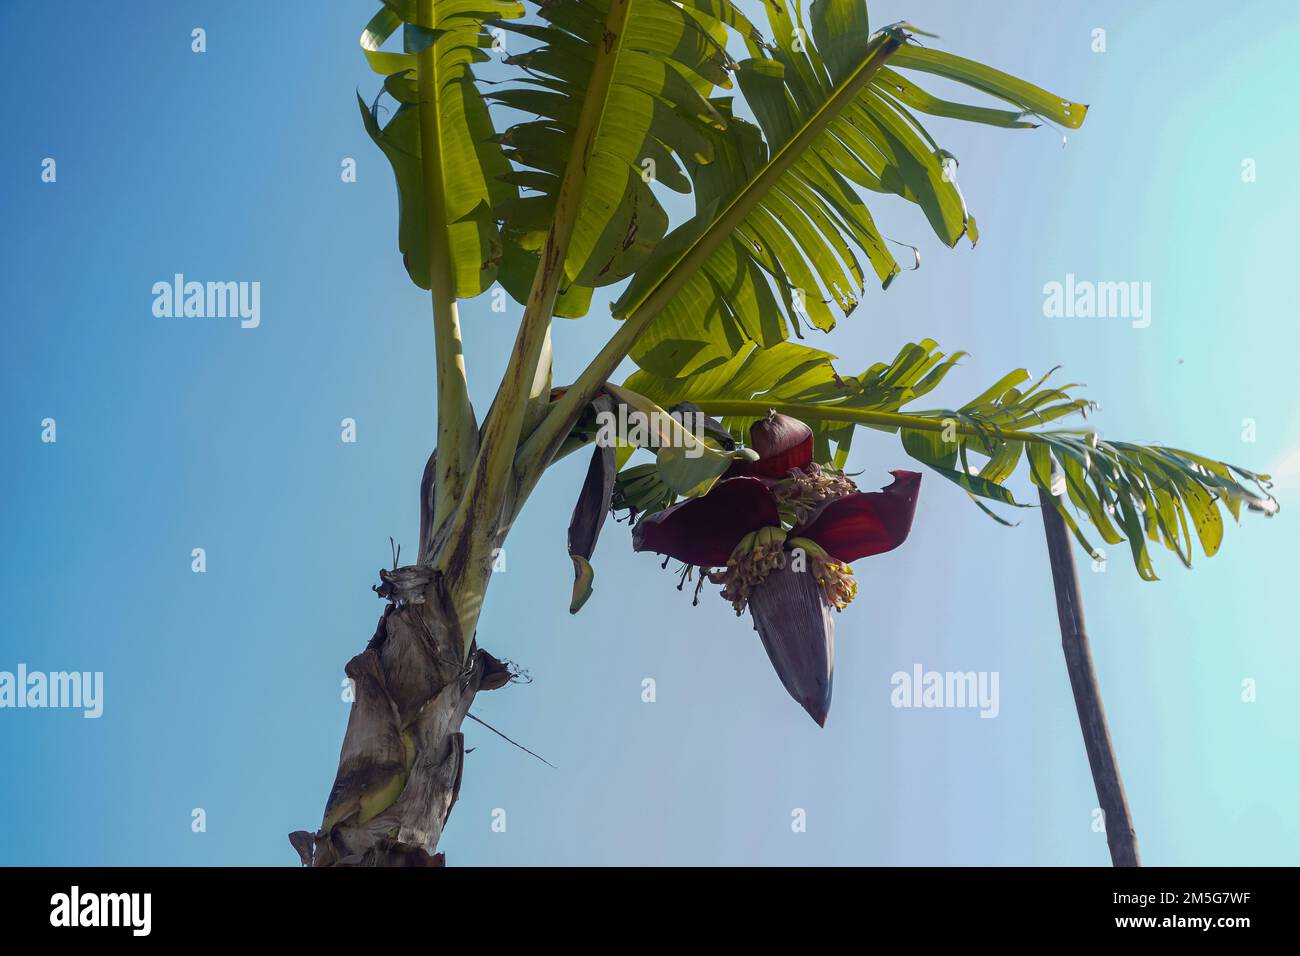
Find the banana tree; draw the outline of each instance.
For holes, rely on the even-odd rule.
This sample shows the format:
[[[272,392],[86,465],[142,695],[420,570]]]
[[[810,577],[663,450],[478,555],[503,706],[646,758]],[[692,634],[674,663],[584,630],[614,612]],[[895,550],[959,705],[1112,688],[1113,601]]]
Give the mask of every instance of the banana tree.
[[[1155,577],[1147,546],[1159,542],[1191,564],[1190,519],[1207,556],[1220,547],[1223,508],[1274,511],[1266,477],[1179,449],[1104,440],[1092,430],[1042,427],[1092,407],[1075,389],[1013,371],[957,409],[917,409],[962,357],[924,340],[855,376],[835,368],[833,355],[798,341],[852,313],[870,285],[886,289],[904,269],[874,223],[866,196],[886,193],[916,205],[944,244],[979,236],[955,177],[956,159],[927,132],[922,115],[1017,130],[1047,123],[1079,128],[1088,108],[989,67],[921,43],[905,23],[870,30],[865,0],[815,0],[807,11],[766,0],[763,31],[729,0],[386,0],[362,32],[361,48],[394,108],[358,99],[363,125],[392,165],[399,196],[398,246],[412,283],[430,293],[436,350],[437,443],[421,479],[417,562],[381,571],[376,591],[386,604],[372,639],[345,667],[356,694],[321,826],[290,837],[307,865],[440,865],[436,848],[460,787],[465,751],[460,726],[476,694],[508,684],[511,670],[476,643],[476,628],[499,547],[548,466],[586,447],[592,456],[569,530],[576,613],[593,587],[592,553],[606,515],[625,511],[633,523],[632,546],[682,560],[682,578],[717,584],[739,614],[748,611],[787,691],[821,724],[829,707],[833,619],[854,597],[851,561],[897,547],[908,535],[922,476],[901,468],[887,489],[861,493],[844,470],[856,428],[898,434],[903,454],[955,484],[989,514],[1019,507],[1006,482],[1023,465],[1088,551],[1090,533],[1130,545],[1140,575]],[[493,403],[480,424],[469,400],[457,301],[501,288],[522,307],[517,336]],[[619,326],[572,384],[551,383],[551,321],[586,316],[599,289]],[[964,86],[987,101],[980,106],[939,98],[920,85],[928,74]],[[610,380],[629,357],[639,369],[620,385]],[[474,70],[494,60],[490,83]]]

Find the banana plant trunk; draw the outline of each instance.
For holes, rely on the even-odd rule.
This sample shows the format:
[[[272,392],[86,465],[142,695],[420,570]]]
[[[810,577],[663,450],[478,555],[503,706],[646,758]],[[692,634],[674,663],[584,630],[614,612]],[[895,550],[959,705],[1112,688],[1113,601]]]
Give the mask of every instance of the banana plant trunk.
[[[465,754],[461,724],[479,691],[499,688],[510,681],[508,667],[465,637],[465,623],[475,621],[491,570],[486,568],[461,585],[451,585],[429,556],[437,552],[430,539],[431,489],[434,461],[431,456],[421,491],[421,555],[417,564],[380,571],[381,584],[372,589],[388,603],[367,646],[344,666],[354,697],[334,780],[319,831],[296,831],[288,837],[306,866],[442,866],[445,858],[436,849],[460,790]]]

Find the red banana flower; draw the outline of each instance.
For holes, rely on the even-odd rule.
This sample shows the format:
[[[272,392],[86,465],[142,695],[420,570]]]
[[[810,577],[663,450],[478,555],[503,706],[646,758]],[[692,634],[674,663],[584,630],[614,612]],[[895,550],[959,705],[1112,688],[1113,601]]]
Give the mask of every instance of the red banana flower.
[[[907,538],[912,523],[921,475],[910,471],[893,471],[894,481],[879,492],[861,493],[845,475],[821,468],[813,462],[813,432],[804,422],[774,413],[751,426],[751,446],[759,455],[758,461],[738,462],[708,493],[645,517],[633,531],[634,550],[658,552],[699,567],[709,580],[724,585],[722,593],[741,614],[748,606],[767,653],[786,690],[823,726],[830,706],[833,665],[833,609],[843,609],[857,591],[848,562],[894,549]]]

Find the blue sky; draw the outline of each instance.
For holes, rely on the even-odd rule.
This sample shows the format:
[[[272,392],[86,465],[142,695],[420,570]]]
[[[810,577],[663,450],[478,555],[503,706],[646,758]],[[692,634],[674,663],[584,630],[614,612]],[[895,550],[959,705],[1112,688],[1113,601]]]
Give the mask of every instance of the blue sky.
[[[43,5],[23,0],[0,11],[8,128],[0,161],[7,310],[0,373],[4,555],[0,669],[104,671],[104,717],[54,710],[0,710],[0,863],[294,864],[285,833],[318,824],[346,719],[341,666],[370,637],[381,606],[370,590],[393,536],[414,550],[418,480],[433,437],[433,345],[426,297],[407,281],[398,255],[392,175],[358,123],[354,92],[376,90],[355,42],[372,4],[191,3],[73,4],[55,32]],[[1300,680],[1289,592],[1296,539],[1287,505],[1300,485],[1300,417],[1294,381],[1296,286],[1292,238],[1300,204],[1291,173],[1300,138],[1279,69],[1300,51],[1300,19],[1287,3],[1188,4],[873,3],[873,24],[908,20],[943,37],[930,43],[1001,67],[1092,106],[1081,132],[1003,131],[936,121],[932,130],[961,161],[960,182],[983,233],[978,248],[943,249],[915,209],[875,202],[884,233],[920,246],[923,266],[867,300],[822,343],[853,373],[923,336],[971,352],[933,404],[958,404],[1013,367],[1063,369],[1103,406],[1095,421],[1108,437],[1165,442],[1279,474],[1280,517],[1229,528],[1222,552],[1189,572],[1162,553],[1157,584],[1143,584],[1118,550],[1103,574],[1080,565],[1096,664],[1145,862],[1176,865],[1295,863]],[[838,620],[835,707],[821,731],[782,692],[752,629],[716,599],[693,608],[652,556],[632,554],[625,526],[608,525],[596,553],[596,593],[578,618],[569,617],[565,527],[585,462],[570,459],[548,474],[512,535],[478,632],[482,646],[525,667],[533,682],[480,696],[474,712],[558,766],[552,770],[470,723],[465,784],[442,847],[457,864],[1105,864],[1108,858],[1061,654],[1041,528],[1033,511],[1015,528],[998,527],[937,476],[926,477],[912,537],[899,551],[857,564],[860,597]],[[196,279],[260,281],[262,325],[153,317],[151,286],[179,272]],[[890,675],[914,665],[1000,674],[1000,715],[890,707]],[[1044,317],[1042,286],[1070,274],[1097,281],[1150,281],[1152,323]],[[518,316],[492,313],[485,297],[462,306],[475,404],[487,408]],[[557,382],[571,379],[613,328],[600,301],[586,320],[557,323]],[[872,488],[907,461],[892,437],[870,434],[856,442],[850,466]],[[207,30],[207,53],[190,52],[193,27]],[[357,421],[357,443],[340,442],[341,419]],[[44,418],[57,419],[57,443],[40,442]],[[190,572],[194,547],[206,549],[207,573]],[[57,160],[57,182],[41,182],[43,158]],[[357,183],[339,179],[346,157],[357,160]],[[643,679],[656,680],[657,702],[642,702]],[[191,831],[193,809],[205,810],[207,832]],[[1256,681],[1256,702],[1242,702],[1242,680]],[[792,832],[793,810],[806,811],[807,832]],[[492,831],[493,810],[506,810],[506,832]]]

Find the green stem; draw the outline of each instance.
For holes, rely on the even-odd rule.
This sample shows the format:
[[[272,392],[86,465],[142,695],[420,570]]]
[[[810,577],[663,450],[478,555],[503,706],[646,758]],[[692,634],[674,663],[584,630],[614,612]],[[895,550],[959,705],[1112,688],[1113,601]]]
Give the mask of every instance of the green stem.
[[[477,427],[469,395],[453,276],[448,255],[446,202],[444,192],[438,106],[436,41],[417,54],[421,162],[430,250],[429,273],[435,338],[437,406],[437,449],[433,528],[441,525],[464,494],[466,472],[477,447]],[[434,0],[419,0],[417,23],[432,30],[434,23]]]
[[[848,106],[905,40],[898,32],[876,34],[869,52],[860,65],[789,141],[777,150],[763,169],[733,200],[634,307],[621,326],[519,450],[514,464],[524,493],[538,480],[554,453],[584,409],[668,303],[722,243],[728,241],[747,216],[843,110]]]
[[[611,0],[606,18],[603,43],[597,51],[556,200],[554,215],[532,284],[513,351],[485,430],[484,447],[509,444],[511,458],[525,424],[525,405],[540,406],[539,421],[549,402],[550,380],[550,323],[584,194],[588,168],[609,99],[631,0]],[[492,468],[490,473],[507,473],[507,468]]]
[[[512,353],[483,432],[473,470],[455,512],[449,538],[450,548],[438,566],[454,579],[477,576],[509,525],[510,515],[503,515],[515,478],[512,463],[527,427],[542,420],[550,397],[550,322],[586,186],[588,167],[609,98],[632,0],[610,0],[602,43],[597,51],[558,195],[554,217],[543,248]],[[527,494],[517,494],[508,511],[517,512]]]

